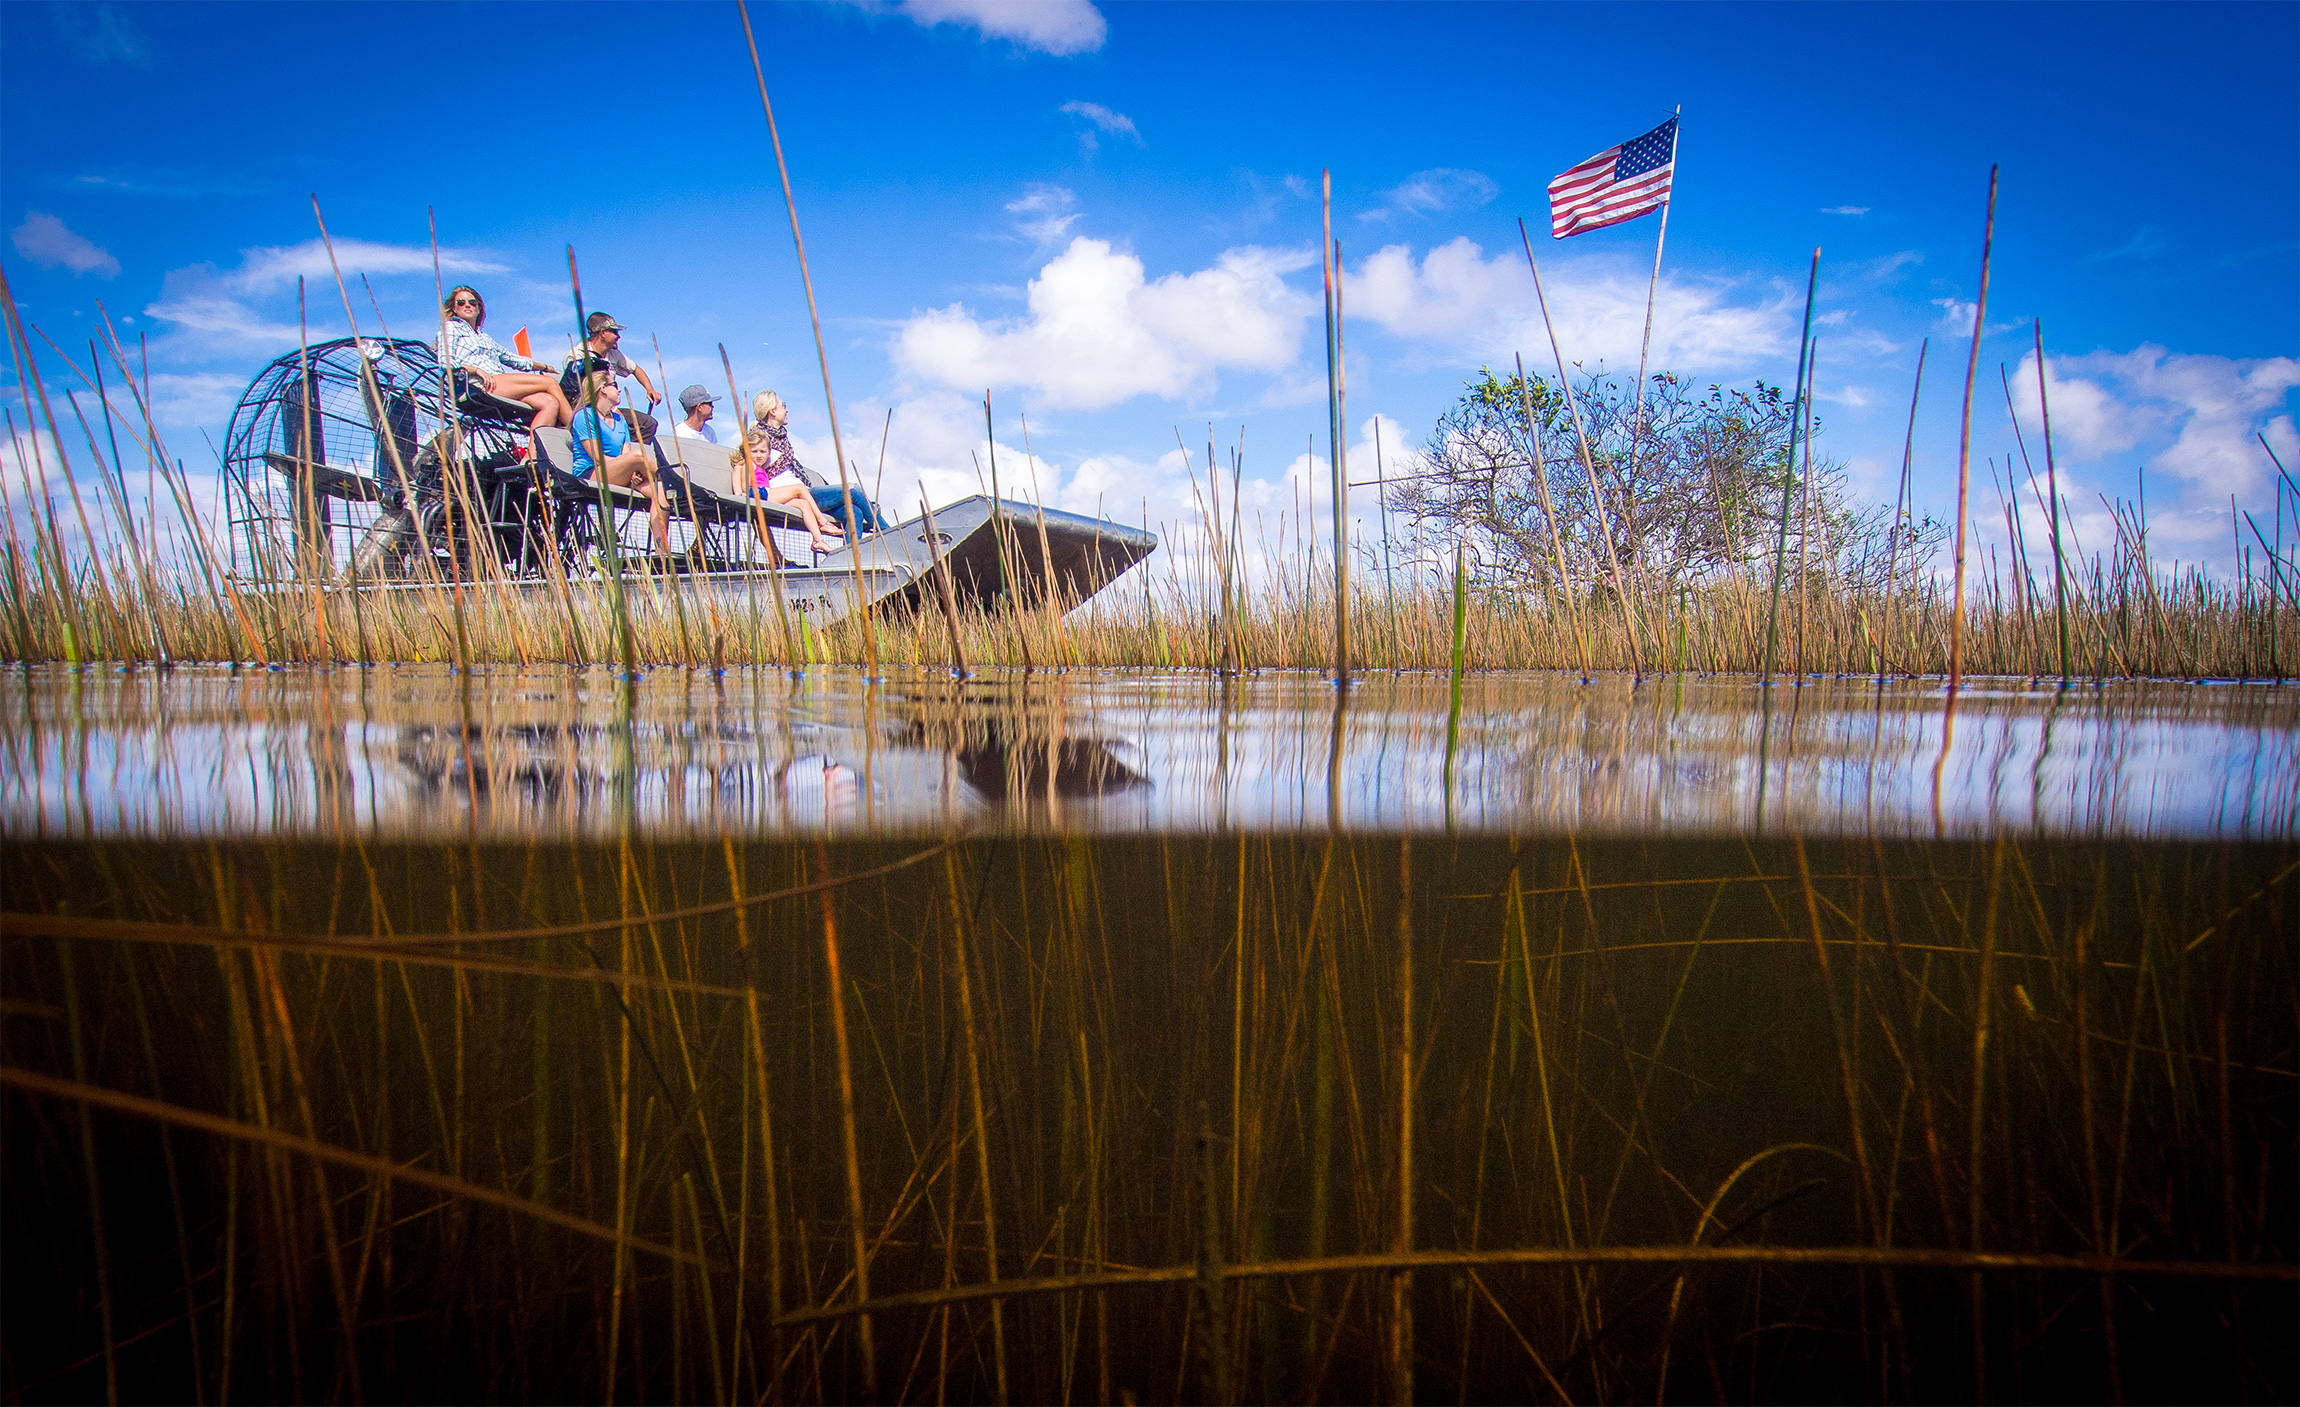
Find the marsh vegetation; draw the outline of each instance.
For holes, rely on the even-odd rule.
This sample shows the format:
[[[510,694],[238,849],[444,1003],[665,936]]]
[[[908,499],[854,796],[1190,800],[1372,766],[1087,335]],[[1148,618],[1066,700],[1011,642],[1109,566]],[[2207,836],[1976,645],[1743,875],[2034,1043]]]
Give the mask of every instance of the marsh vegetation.
[[[968,838],[903,844],[12,843],[6,850],[7,1377],[14,1397],[738,1399],[1282,1400],[2291,1396],[2294,1383],[2294,870],[2288,843],[1453,840],[1365,837]]]

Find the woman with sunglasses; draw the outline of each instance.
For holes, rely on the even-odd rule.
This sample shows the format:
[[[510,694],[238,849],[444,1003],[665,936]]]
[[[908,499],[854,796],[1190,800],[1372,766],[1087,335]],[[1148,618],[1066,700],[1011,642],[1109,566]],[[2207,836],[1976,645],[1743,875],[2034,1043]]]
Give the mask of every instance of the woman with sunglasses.
[[[509,351],[483,332],[486,306],[474,288],[460,285],[450,292],[443,308],[447,316],[439,344],[441,364],[474,379],[492,396],[528,405],[533,411],[532,428],[568,426],[574,417],[566,395],[546,364]]]
[[[588,481],[596,468],[609,485],[638,493],[648,500],[651,531],[658,551],[667,559],[671,554],[667,528],[667,503],[664,490],[643,442],[632,434],[621,408],[621,396],[611,368],[593,371],[580,387],[578,398],[582,408],[574,416],[571,432],[574,473]]]

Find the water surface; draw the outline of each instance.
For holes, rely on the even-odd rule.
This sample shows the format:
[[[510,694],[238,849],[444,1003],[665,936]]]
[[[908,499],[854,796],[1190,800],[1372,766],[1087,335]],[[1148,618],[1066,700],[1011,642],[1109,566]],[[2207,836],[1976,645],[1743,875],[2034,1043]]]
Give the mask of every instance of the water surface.
[[[13,837],[259,835],[522,838],[624,834],[899,834],[964,828],[1119,833],[1334,829],[1699,836],[1798,833],[1983,834],[2249,840],[2290,838],[2300,811],[2300,692],[2274,685],[2132,682],[2061,689],[2018,681],[1970,681],[1951,709],[1940,681],[1601,676],[1485,674],[1465,678],[1458,720],[1444,675],[1368,675],[1343,695],[1317,674],[1267,673],[1239,679],[1156,671],[993,672],[958,681],[939,669],[903,672],[659,669],[632,683],[601,669],[388,667],[13,671],[0,678],[0,832]]]

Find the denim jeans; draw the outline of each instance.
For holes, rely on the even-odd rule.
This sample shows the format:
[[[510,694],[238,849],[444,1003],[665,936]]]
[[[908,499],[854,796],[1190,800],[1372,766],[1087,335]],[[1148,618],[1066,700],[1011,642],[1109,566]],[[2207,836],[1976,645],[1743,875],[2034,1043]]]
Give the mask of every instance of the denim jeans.
[[[884,525],[867,498],[857,489],[845,489],[832,485],[821,487],[813,487],[809,490],[818,508],[828,517],[842,524],[851,532],[871,533],[881,530]],[[851,521],[847,512],[847,500],[851,497],[855,512]]]

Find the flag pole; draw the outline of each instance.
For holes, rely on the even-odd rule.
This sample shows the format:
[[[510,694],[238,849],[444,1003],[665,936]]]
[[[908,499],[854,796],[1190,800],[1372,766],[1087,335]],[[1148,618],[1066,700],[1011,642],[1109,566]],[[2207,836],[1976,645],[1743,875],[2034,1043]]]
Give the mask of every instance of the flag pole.
[[[1662,201],[1655,257],[1649,289],[1648,304],[1641,344],[1640,362],[1633,405],[1633,433],[1630,448],[1630,470],[1634,473],[1642,423],[1642,389],[1647,371],[1649,350],[1657,297],[1658,277],[1661,266],[1669,213],[1673,203],[1674,167],[1681,128],[1681,104],[1676,110],[1679,126],[1672,129],[1671,180],[1671,198]]]
[[[1642,428],[1643,386],[1647,373],[1650,343],[1657,297],[1658,277],[1661,268],[1667,225],[1674,195],[1674,168],[1681,131],[1682,104],[1676,107],[1673,119],[1671,156],[1670,197],[1662,201],[1641,347],[1639,369],[1633,394],[1633,429],[1628,454],[1628,480],[1622,485],[1625,499],[1629,497],[1635,473]]]

